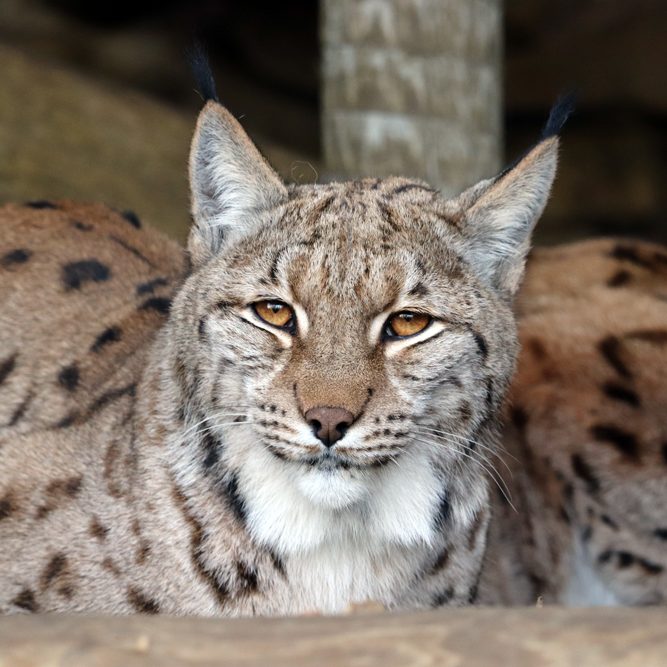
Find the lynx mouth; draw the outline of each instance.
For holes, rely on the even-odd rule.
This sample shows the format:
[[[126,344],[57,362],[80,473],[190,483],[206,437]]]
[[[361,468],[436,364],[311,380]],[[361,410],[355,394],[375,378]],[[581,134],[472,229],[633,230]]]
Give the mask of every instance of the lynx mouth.
[[[343,455],[339,454],[334,451],[329,450],[324,452],[319,456],[310,458],[304,461],[309,466],[323,471],[360,470],[368,470],[381,467],[396,461],[396,455],[392,456],[375,456],[363,459],[357,458],[353,458],[348,455]]]
[[[339,449],[335,447],[322,450],[315,446],[306,446],[291,442],[285,439],[272,436],[264,438],[263,443],[268,450],[277,458],[286,463],[303,466],[313,470],[326,471],[368,470],[379,468],[396,462],[400,455],[401,450],[388,452],[385,448],[382,453],[373,451],[375,447],[362,447],[358,448],[346,447]]]

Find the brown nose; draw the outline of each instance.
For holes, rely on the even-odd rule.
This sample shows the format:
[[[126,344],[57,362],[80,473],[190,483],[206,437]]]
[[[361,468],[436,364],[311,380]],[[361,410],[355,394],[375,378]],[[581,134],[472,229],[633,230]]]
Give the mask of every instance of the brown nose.
[[[343,437],[348,428],[354,422],[354,415],[349,411],[340,407],[316,407],[309,410],[305,413],[306,420],[311,426],[315,435],[326,447],[330,447]]]

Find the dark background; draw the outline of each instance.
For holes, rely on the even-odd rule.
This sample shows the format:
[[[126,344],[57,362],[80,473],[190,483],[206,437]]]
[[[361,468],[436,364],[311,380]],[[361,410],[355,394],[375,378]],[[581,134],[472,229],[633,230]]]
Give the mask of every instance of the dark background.
[[[537,236],[544,243],[597,234],[623,234],[667,241],[665,178],[667,174],[667,4],[664,0],[604,1],[578,0],[539,0],[505,3],[505,135],[507,160],[517,155],[535,140],[552,102],[561,90],[576,88],[579,92],[579,106],[564,134],[562,167],[553,197]],[[112,90],[138,90],[193,122],[199,103],[183,55],[195,34],[207,44],[221,98],[268,154],[287,165],[300,160],[317,170],[321,169],[319,101],[318,3],[313,0],[270,1],[266,0],[140,0],[111,2],[75,0],[0,0],[0,43],[47,67],[56,65]]]

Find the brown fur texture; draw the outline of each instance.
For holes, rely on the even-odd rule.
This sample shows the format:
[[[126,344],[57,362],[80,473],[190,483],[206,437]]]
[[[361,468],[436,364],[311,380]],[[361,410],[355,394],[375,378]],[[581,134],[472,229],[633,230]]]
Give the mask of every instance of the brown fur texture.
[[[211,101],[200,115],[190,161],[194,221],[187,267],[182,250],[140,224],[136,217],[102,207],[50,201],[1,209],[0,283],[0,610],[7,613],[49,611],[241,615],[344,611],[349,605],[373,599],[392,609],[491,602],[531,602],[537,594],[566,599],[574,537],[582,536],[589,564],[621,602],[661,601],[659,498],[644,495],[665,480],[644,465],[663,455],[654,421],[660,394],[657,374],[644,395],[639,361],[661,347],[658,306],[628,329],[628,310],[651,298],[649,283],[661,269],[662,249],[633,244],[621,257],[611,256],[613,243],[580,262],[581,246],[538,253],[519,306],[525,352],[513,390],[514,430],[507,438],[515,475],[510,487],[521,521],[492,495],[498,417],[514,368],[517,338],[511,303],[521,279],[531,230],[544,206],[555,170],[557,138],[545,139],[511,170],[446,201],[424,183],[399,178],[289,188],[283,185],[229,114]],[[305,414],[322,406],[344,409],[354,420],[334,447],[320,440]],[[387,327],[390,316],[405,311],[427,313],[430,325],[410,338],[396,338]],[[292,328],[277,328],[259,317],[256,304],[264,300],[286,304],[294,315]],[[625,308],[613,316],[585,306],[589,278],[599,280],[599,304]],[[629,439],[619,437],[607,405],[638,419]],[[605,267],[604,280],[582,271],[584,289],[567,263],[593,271],[595,256]],[[605,541],[602,527],[632,541],[640,524],[648,543]],[[570,411],[582,417],[585,397],[591,422],[581,421],[589,439],[582,445]],[[569,302],[582,319],[576,327],[562,313]],[[581,380],[583,399],[572,402],[567,392]],[[543,401],[534,383],[552,383]],[[493,524],[486,566],[482,571],[490,520]],[[595,377],[596,394],[583,377]]]
[[[492,527],[483,592],[489,601],[528,605],[541,596],[545,602],[577,604],[664,604],[667,591],[667,515],[667,377],[667,248],[651,244],[621,239],[588,241],[534,252],[517,307],[522,352],[508,402],[504,442],[513,479],[504,473],[518,514],[498,495],[498,511]]]

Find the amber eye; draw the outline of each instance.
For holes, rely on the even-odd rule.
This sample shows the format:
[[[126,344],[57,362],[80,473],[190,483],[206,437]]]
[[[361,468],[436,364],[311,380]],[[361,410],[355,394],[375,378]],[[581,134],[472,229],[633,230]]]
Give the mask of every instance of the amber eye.
[[[291,331],[294,329],[295,321],[294,311],[286,304],[282,302],[265,300],[254,303],[253,308],[258,317],[267,323],[273,326]]]
[[[385,338],[403,338],[416,335],[426,329],[432,321],[431,317],[423,313],[407,311],[402,311],[389,317],[385,327]]]

